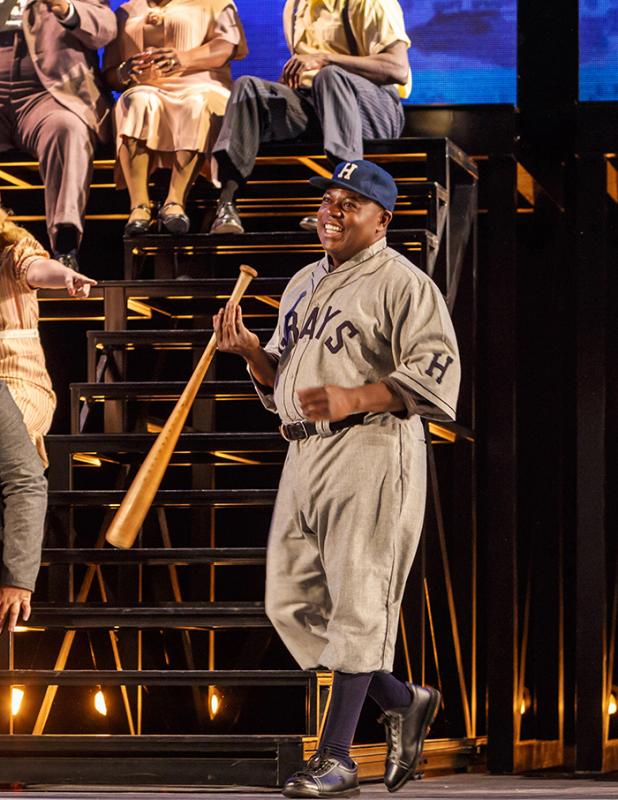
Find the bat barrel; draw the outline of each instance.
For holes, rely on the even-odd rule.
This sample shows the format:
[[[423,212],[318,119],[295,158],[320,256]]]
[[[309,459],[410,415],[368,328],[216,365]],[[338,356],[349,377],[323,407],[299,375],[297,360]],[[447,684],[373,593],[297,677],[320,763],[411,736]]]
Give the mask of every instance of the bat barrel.
[[[216,335],[213,334],[184,390],[142,464],[121,503],[106,533],[106,541],[118,548],[126,549],[132,546],[151,506],[173,453],[191,407],[216,351]],[[253,278],[258,274],[254,269],[246,265],[241,265],[240,272],[230,297],[232,302],[239,302]]]

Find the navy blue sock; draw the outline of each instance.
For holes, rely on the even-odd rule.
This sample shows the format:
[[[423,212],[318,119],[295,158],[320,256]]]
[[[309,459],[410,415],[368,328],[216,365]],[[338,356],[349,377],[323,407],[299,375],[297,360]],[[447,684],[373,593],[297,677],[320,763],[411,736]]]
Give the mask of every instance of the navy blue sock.
[[[405,683],[394,677],[392,673],[382,672],[375,672],[367,693],[379,706],[384,711],[396,708],[402,708],[410,705],[412,696],[408,688]]]
[[[330,703],[326,722],[319,745],[319,749],[322,753],[326,749],[348,767],[352,767],[354,763],[350,757],[350,749],[365,698],[374,673],[365,673],[353,674],[338,672],[334,672]]]

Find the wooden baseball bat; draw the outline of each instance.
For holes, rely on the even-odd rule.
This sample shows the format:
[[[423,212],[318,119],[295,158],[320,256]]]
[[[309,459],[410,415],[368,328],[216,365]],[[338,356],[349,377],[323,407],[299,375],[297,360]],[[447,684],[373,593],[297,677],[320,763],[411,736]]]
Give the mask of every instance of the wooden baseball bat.
[[[216,335],[214,332],[191,377],[164,426],[157,437],[122,501],[110,525],[105,538],[113,546],[124,549],[130,548],[133,544],[159,487],[192,404],[216,351]],[[257,276],[257,272],[249,266],[241,265],[239,275],[231,295],[230,299],[236,302],[240,301],[252,279]]]

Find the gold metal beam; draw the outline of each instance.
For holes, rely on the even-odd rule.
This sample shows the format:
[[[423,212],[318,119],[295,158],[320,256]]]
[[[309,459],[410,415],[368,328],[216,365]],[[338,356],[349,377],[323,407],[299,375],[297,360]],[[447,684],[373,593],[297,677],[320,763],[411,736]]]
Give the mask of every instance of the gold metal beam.
[[[10,174],[4,170],[0,169],[0,178],[8,182],[8,183],[21,189],[29,189],[34,188],[31,184]]]
[[[312,158],[306,157],[298,157],[298,161],[302,164],[321,177],[330,178],[333,173],[320,165],[315,162]]]
[[[607,193],[614,202],[618,204],[618,169],[608,157],[606,160],[607,186]]]
[[[467,738],[472,736],[472,727],[468,694],[462,656],[457,617],[453,588],[450,572],[449,561],[441,505],[437,472],[433,447],[430,438],[427,443],[427,450],[435,516],[441,554],[454,651],[457,668]]]
[[[517,190],[527,201],[533,208],[536,204],[535,187],[535,181],[532,175],[518,162],[517,165]]]

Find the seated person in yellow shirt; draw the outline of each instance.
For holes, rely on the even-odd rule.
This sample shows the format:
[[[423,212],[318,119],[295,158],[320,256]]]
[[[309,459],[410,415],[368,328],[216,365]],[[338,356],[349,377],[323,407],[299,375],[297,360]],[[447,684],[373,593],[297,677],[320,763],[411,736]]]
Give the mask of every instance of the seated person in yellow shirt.
[[[214,151],[218,164],[222,188],[211,233],[244,233],[234,201],[238,189],[252,172],[260,143],[322,135],[326,155],[334,163],[363,158],[363,139],[398,138],[405,122],[400,98],[409,96],[411,76],[407,53],[410,41],[406,33],[402,10],[397,0],[286,0],[283,13],[284,32],[291,53],[278,83],[251,76],[244,76],[235,81]],[[315,229],[315,218],[305,218],[300,226]]]

